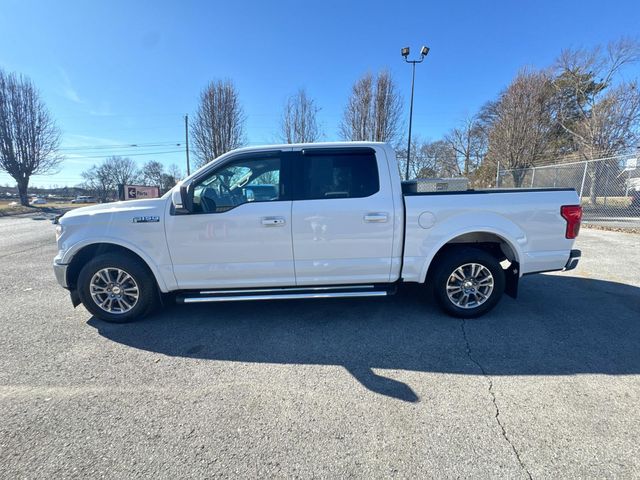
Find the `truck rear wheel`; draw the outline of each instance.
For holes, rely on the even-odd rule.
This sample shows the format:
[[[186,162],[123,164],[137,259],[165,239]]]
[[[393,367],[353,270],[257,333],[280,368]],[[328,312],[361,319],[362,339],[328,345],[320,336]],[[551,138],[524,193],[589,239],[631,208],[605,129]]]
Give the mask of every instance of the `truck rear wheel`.
[[[450,250],[440,257],[431,278],[435,298],[443,310],[450,315],[461,318],[472,318],[480,316],[486,313],[496,306],[504,292],[505,284],[505,278],[504,271],[496,258],[484,250],[471,247],[458,247]]]
[[[79,297],[86,309],[96,317],[108,322],[121,323],[129,322],[143,317],[150,311],[156,297],[156,287],[155,280],[146,267],[137,259],[122,254],[108,253],[96,257],[88,262],[79,273],[77,285]]]

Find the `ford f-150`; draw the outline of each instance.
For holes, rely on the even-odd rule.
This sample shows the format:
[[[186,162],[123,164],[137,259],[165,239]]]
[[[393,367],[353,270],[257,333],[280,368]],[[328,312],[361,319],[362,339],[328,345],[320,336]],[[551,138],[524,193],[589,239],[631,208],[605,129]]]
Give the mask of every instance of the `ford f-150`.
[[[347,142],[242,148],[223,155],[202,167],[160,198],[94,205],[69,211],[56,221],[58,252],[53,264],[58,283],[70,290],[74,307],[82,302],[90,313],[107,321],[122,322],[140,318],[169,297],[183,303],[249,300],[384,296],[393,293],[401,282],[423,284],[425,296],[430,290],[441,307],[452,316],[477,317],[495,306],[504,292],[515,297],[519,280],[525,274],[575,268],[581,252],[572,248],[580,226],[582,212],[576,192],[571,189],[470,190],[451,192],[419,193],[401,180],[394,150],[384,143]]]

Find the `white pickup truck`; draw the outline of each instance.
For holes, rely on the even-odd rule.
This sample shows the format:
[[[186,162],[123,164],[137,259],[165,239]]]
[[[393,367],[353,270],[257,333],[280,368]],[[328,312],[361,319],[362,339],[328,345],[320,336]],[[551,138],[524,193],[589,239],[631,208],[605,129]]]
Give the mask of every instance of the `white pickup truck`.
[[[383,296],[393,293],[401,282],[424,284],[425,295],[432,291],[443,310],[457,317],[477,317],[495,306],[504,292],[515,297],[519,278],[528,273],[574,269],[581,253],[572,248],[580,226],[582,212],[576,192],[571,189],[468,190],[456,192],[417,193],[401,182],[394,149],[383,143],[353,142],[341,143],[285,145],[245,148],[229,152],[195,172],[161,198],[102,204],[69,211],[56,221],[58,252],[53,266],[59,284],[70,290],[74,307],[81,303],[95,316],[107,321],[122,322],[140,318],[169,297],[183,303],[252,300]]]

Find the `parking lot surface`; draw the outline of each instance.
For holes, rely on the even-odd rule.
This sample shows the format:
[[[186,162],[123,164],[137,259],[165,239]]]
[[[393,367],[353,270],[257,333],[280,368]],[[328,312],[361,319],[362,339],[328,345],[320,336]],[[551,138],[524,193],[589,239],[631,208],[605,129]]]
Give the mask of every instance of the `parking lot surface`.
[[[518,301],[507,297],[487,317],[462,322],[445,316],[415,287],[387,299],[331,300],[173,306],[135,324],[111,325],[93,318],[81,307],[73,310],[66,291],[56,285],[50,264],[56,252],[53,227],[45,215],[0,218],[0,294],[0,478],[91,478],[328,477],[448,477],[481,478],[640,477],[640,236],[583,229],[578,242],[584,258],[575,272],[528,276],[522,280]]]

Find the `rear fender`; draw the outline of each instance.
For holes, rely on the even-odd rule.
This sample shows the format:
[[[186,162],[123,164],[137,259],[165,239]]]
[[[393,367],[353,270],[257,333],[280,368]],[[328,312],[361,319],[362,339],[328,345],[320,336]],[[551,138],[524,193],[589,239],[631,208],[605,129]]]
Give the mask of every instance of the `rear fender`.
[[[421,250],[427,254],[420,275],[420,282],[425,282],[431,262],[438,252],[446,245],[462,235],[476,233],[485,233],[497,236],[509,246],[515,257],[513,261],[517,264],[517,273],[518,279],[521,275],[520,264],[523,258],[523,248],[527,242],[526,235],[519,226],[503,217],[492,214],[485,214],[479,215],[470,213],[450,218],[441,224],[437,224],[432,230],[421,230],[427,233],[423,241]],[[458,226],[466,223],[467,226],[461,228]],[[433,245],[428,244],[437,239]]]

